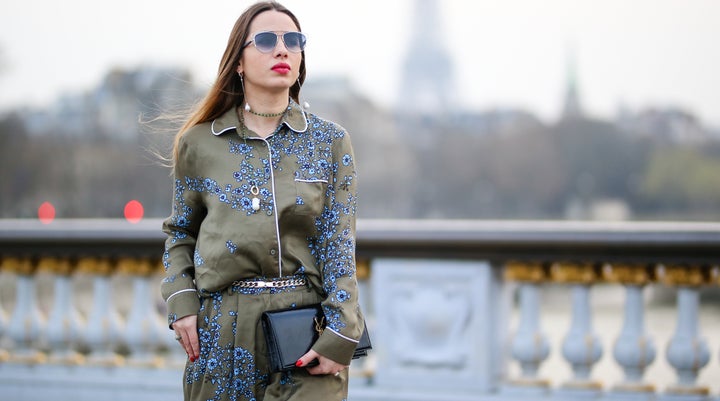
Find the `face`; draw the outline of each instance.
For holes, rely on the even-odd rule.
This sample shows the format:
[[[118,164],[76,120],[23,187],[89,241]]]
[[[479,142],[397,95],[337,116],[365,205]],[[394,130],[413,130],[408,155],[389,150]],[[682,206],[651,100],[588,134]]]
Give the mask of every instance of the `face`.
[[[273,10],[260,13],[256,16],[250,25],[248,40],[253,40],[257,33],[267,31],[280,33],[275,48],[268,53],[264,53],[257,49],[253,42],[244,48],[240,61],[236,71],[243,74],[246,95],[250,96],[258,91],[262,91],[276,93],[282,91],[287,92],[299,77],[302,56],[300,52],[295,53],[288,50],[282,37],[282,32],[296,32],[298,29],[287,14]]]

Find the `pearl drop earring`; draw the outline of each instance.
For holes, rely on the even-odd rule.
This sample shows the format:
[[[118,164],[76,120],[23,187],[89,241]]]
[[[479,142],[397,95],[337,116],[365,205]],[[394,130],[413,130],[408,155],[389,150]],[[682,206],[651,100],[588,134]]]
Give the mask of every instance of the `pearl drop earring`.
[[[241,72],[238,72],[238,76],[240,77],[241,82],[241,86],[243,94],[243,97],[245,97],[244,84],[243,76]],[[244,108],[245,111],[250,112],[251,110],[251,109],[250,105],[246,102]]]

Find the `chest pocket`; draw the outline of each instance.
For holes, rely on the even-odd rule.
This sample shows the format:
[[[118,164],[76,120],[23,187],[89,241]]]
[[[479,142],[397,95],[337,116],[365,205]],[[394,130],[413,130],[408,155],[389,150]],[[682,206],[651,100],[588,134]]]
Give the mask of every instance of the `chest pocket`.
[[[327,192],[328,181],[323,179],[305,179],[295,178],[296,200],[295,207],[295,211],[297,214],[319,216],[321,213],[324,205],[326,190]]]

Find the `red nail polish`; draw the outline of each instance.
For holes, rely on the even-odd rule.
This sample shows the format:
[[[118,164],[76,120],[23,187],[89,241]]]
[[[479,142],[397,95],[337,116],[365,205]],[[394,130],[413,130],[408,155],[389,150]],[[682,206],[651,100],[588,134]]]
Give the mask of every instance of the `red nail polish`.
[[[301,361],[300,359],[296,361],[296,367],[302,367],[303,365],[302,359]]]

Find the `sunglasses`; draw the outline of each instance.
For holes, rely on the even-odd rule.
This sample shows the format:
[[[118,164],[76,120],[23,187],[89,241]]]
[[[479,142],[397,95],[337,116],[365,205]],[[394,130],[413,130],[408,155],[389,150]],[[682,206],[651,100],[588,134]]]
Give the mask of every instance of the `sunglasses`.
[[[283,42],[288,51],[295,53],[298,53],[303,51],[306,45],[307,39],[303,33],[299,32],[278,32],[264,31],[254,35],[253,39],[247,42],[243,47],[243,49],[253,43],[257,50],[263,53],[269,53],[273,51],[277,45],[278,37],[282,37]]]

